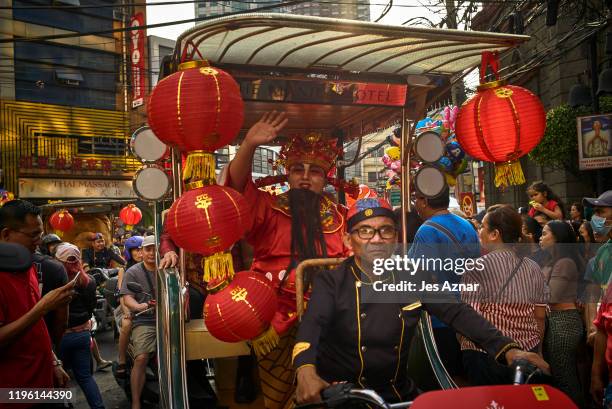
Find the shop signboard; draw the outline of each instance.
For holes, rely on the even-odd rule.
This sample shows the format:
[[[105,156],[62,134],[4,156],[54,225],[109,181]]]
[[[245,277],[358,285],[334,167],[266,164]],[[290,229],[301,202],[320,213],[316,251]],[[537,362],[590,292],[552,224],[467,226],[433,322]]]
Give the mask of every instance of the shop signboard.
[[[143,13],[140,12],[133,15],[130,21],[130,26],[135,29],[130,31],[130,56],[132,80],[131,86],[132,88],[132,109],[144,105],[145,85],[146,72],[145,67],[145,31],[142,29],[136,29],[136,27],[145,27],[145,19]]]
[[[110,198],[114,199],[133,198],[137,197],[133,189],[131,180],[83,179],[67,179],[25,178],[19,178],[19,197],[24,199],[31,198],[49,199]]]

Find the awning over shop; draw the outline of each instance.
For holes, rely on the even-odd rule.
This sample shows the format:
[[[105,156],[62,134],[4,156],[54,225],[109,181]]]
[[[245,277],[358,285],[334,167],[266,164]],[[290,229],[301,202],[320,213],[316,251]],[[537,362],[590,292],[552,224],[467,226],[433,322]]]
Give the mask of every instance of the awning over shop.
[[[209,20],[185,32],[177,41],[178,60],[206,59],[215,65],[250,65],[255,67],[286,68],[302,70],[323,70],[403,76],[414,75],[450,75],[459,73],[478,64],[483,51],[504,51],[528,40],[528,36],[456,30],[432,29],[386,25],[359,21],[309,17],[276,13],[262,14],[252,13]]]

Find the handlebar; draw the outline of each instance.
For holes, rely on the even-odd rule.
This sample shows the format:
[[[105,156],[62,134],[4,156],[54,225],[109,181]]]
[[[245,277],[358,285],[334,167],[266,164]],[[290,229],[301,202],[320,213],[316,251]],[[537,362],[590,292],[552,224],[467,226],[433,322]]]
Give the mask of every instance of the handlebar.
[[[87,272],[95,279],[97,287],[99,286],[107,281],[111,278],[118,276],[119,268],[100,268],[96,267],[91,269]]]
[[[513,362],[511,366],[514,370],[513,385],[520,385],[528,383],[533,376],[544,374],[537,366],[525,359],[518,359]]]
[[[388,403],[378,394],[374,390],[364,389],[357,389],[352,383],[339,383],[330,386],[321,392],[321,401],[319,402],[297,405],[294,409],[334,408],[343,407],[351,407],[350,404],[362,407],[358,405],[368,405],[373,408],[380,409],[401,409],[408,408],[414,403],[410,401],[395,403]],[[513,362],[511,366],[514,370],[513,385],[520,385],[528,383],[533,376],[543,374],[543,372],[532,363],[524,359],[520,359]]]

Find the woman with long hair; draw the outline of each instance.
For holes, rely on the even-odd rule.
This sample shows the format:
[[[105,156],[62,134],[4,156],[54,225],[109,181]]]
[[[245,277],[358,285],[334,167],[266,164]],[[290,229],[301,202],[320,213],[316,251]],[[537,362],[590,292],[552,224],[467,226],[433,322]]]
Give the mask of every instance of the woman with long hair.
[[[581,315],[577,307],[578,289],[584,271],[585,263],[576,244],[575,235],[569,223],[558,220],[554,220],[547,223],[543,229],[539,244],[548,253],[548,258],[543,267],[543,271],[547,279],[550,291],[550,299],[549,303],[550,313],[547,319],[547,327],[544,342],[544,357],[551,366],[551,370],[559,388],[574,400],[578,406],[582,408],[583,398],[577,370],[577,356],[579,347],[584,335],[584,328]]]
[[[584,260],[587,261],[596,255],[599,246],[595,239],[594,233],[591,224],[587,221],[583,221],[580,226],[578,230],[579,236],[578,241],[582,246],[582,255]]]
[[[517,244],[522,240],[522,217],[509,205],[499,205],[489,208],[483,219],[479,233],[480,243],[487,252],[480,260],[485,268],[469,270],[463,277],[463,283],[479,284],[480,292],[464,292],[461,297],[505,335],[515,340],[526,351],[539,352],[544,332],[547,298],[545,278],[536,262],[517,253]],[[489,355],[466,338],[461,337],[463,364],[470,382],[475,385],[511,384],[513,369],[499,364]]]
[[[563,220],[565,216],[561,199],[556,195],[548,185],[541,181],[537,181],[528,186],[527,193],[530,200],[529,204],[531,207],[529,211],[529,216],[534,217],[538,212],[542,213],[552,220]]]
[[[72,369],[75,379],[87,399],[89,406],[94,409],[103,409],[104,405],[98,386],[92,374],[91,359],[91,318],[96,305],[96,281],[84,271],[81,259],[81,253],[77,247],[69,243],[61,243],[56,250],[56,257],[64,266],[67,272],[69,280],[77,280],[76,285],[77,291],[69,306],[68,328],[61,341],[59,348],[59,355],[66,368]]]

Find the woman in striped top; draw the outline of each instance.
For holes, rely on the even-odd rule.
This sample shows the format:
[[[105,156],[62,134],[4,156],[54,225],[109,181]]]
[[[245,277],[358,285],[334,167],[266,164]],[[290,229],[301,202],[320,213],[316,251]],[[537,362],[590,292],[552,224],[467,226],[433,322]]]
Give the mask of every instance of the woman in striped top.
[[[483,220],[479,233],[481,245],[488,253],[481,259],[483,268],[478,269],[478,263],[464,275],[463,282],[479,284],[479,292],[462,293],[462,299],[470,305],[505,335],[515,340],[526,351],[540,352],[541,341],[543,337],[547,298],[546,282],[538,264],[529,258],[519,256],[516,251],[516,245],[521,240],[522,223],[521,216],[509,205],[497,205],[489,208]],[[501,365],[466,338],[462,337],[461,342],[464,366],[471,384],[477,385],[512,384],[512,371],[509,367]]]

